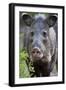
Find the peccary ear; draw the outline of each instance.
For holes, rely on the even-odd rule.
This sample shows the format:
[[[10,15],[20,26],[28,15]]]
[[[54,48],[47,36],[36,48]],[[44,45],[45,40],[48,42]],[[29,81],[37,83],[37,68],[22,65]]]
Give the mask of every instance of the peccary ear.
[[[51,15],[53,16],[49,16],[47,21],[48,21],[49,28],[50,26],[51,28],[54,24],[55,26],[55,24],[57,20],[57,16],[55,15]]]
[[[25,13],[27,14],[23,14],[22,17],[24,22],[27,26],[31,26],[32,22],[32,18],[29,14]]]

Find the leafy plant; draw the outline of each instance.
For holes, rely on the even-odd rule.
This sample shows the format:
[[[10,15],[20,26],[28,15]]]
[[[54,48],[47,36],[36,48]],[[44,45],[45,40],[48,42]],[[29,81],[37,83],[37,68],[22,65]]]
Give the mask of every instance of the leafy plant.
[[[20,52],[20,61],[26,60],[24,61],[26,61],[29,56],[26,50],[24,49],[23,48]]]
[[[23,48],[20,52],[20,56],[19,54],[20,59],[19,68],[19,74],[20,78],[35,77],[35,72],[33,64],[29,58],[29,56],[26,50],[24,49]]]
[[[19,54],[20,59],[19,66],[19,74],[20,78],[29,77],[30,77],[30,73],[28,69],[27,63],[26,63],[28,56],[28,54],[24,48],[21,52],[20,50],[20,56]]]

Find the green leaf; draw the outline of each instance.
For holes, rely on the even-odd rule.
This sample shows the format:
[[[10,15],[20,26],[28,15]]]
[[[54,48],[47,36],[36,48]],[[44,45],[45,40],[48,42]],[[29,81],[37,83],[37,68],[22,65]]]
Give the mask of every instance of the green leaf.
[[[23,62],[19,64],[19,69],[20,73],[19,74],[20,78],[25,78],[30,77],[30,74],[27,66],[26,61],[21,61]]]
[[[20,53],[20,60],[27,60],[27,59],[29,56],[27,52],[25,52],[27,51],[23,49]]]

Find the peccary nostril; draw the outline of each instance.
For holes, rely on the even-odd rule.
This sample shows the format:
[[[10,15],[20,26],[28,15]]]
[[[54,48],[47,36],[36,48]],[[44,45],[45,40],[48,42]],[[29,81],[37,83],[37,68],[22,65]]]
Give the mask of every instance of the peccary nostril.
[[[32,51],[33,54],[40,54],[40,51]]]
[[[40,51],[37,51],[37,54],[40,54]]]
[[[38,49],[34,48],[32,51],[32,54],[40,54],[41,53]]]

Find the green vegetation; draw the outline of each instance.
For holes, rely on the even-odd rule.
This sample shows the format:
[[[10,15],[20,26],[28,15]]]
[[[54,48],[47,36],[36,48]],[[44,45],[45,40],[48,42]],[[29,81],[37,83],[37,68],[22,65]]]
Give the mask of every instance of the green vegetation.
[[[19,64],[19,77],[22,78],[35,77],[35,73],[34,69],[33,64],[29,59],[29,56],[26,50],[24,49],[23,48],[20,52],[19,57],[20,57],[19,61],[20,59]]]

